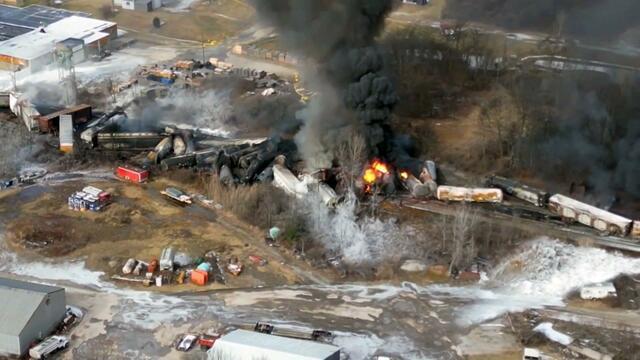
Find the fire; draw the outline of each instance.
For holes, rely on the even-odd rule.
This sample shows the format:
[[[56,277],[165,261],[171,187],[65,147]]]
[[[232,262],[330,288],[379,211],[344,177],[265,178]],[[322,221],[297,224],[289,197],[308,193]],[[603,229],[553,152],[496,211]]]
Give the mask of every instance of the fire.
[[[377,180],[377,176],[375,170],[371,168],[367,168],[364,173],[363,178],[364,182],[368,184],[372,184]]]
[[[404,180],[408,179],[409,175],[407,171],[401,171],[399,175],[400,175],[400,178]]]
[[[389,171],[387,165],[382,162],[378,160],[374,160],[374,161],[371,166],[372,169],[382,174],[389,174]]]
[[[365,184],[370,185],[375,183],[381,178],[385,175],[390,173],[388,165],[381,161],[375,158],[371,163],[365,170],[362,178],[363,178]]]

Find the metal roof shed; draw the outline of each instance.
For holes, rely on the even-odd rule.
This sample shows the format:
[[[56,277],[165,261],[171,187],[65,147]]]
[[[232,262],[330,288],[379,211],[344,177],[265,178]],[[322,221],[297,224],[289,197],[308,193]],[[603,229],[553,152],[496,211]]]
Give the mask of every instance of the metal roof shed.
[[[312,341],[289,338],[244,330],[234,330],[216,341],[213,347],[208,351],[208,360],[257,360],[340,360],[340,349],[335,346]]]
[[[2,299],[2,306],[0,306],[0,353],[15,355],[21,355],[25,353],[33,341],[48,336],[59,324],[65,316],[66,307],[65,292],[63,288],[50,286],[4,278],[0,278],[0,299]]]

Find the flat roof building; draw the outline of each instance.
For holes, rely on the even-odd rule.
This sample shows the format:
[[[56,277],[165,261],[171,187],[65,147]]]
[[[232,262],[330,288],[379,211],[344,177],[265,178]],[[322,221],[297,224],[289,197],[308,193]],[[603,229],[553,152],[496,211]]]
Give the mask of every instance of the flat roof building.
[[[90,17],[89,13],[71,11],[40,5],[31,5],[23,8],[14,6],[0,5],[0,23],[32,29],[32,30],[44,25],[45,26],[71,16],[77,16]]]
[[[239,329],[231,332],[225,335],[216,341],[214,345],[208,352],[208,360],[226,360],[230,359],[239,360],[253,360],[257,359],[264,360],[340,360],[340,349],[332,345],[312,341],[296,339],[272,335]]]
[[[74,15],[64,18],[45,26],[27,32],[4,41],[0,43],[0,67],[14,69],[18,66],[30,72],[35,72],[54,62],[54,52],[57,45],[70,46],[74,56],[74,62],[84,61],[86,51],[98,51],[108,47],[109,41],[117,36],[117,23]],[[80,56],[74,55],[80,52]]]
[[[56,329],[65,316],[66,308],[65,289],[58,287],[50,286],[4,278],[0,278],[0,299],[2,299],[2,306],[0,306],[0,353],[20,356],[28,351],[31,344],[35,341],[44,338]]]

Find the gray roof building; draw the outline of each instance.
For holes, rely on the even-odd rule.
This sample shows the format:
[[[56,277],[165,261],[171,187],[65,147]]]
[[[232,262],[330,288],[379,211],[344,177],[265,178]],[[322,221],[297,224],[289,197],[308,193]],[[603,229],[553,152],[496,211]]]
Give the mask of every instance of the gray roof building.
[[[312,341],[289,338],[240,329],[231,332],[218,339],[208,353],[208,360],[225,360],[229,359],[240,360],[340,360],[340,348],[332,345]]]
[[[0,297],[2,305],[0,309],[0,353],[19,355],[26,353],[32,343],[49,335],[59,324],[65,316],[66,304],[64,288],[50,286],[4,278],[0,278]]]

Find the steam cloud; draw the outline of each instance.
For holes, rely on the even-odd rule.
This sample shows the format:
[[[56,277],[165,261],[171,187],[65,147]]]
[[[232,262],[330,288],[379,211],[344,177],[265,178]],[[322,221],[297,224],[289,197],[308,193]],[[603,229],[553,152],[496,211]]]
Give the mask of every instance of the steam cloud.
[[[337,145],[348,140],[348,136],[355,131],[362,133],[367,140],[370,151],[374,154],[384,152],[389,118],[397,97],[391,82],[383,73],[383,59],[381,51],[375,44],[375,37],[382,28],[386,16],[392,8],[392,0],[359,0],[345,1],[333,0],[311,1],[287,0],[253,0],[257,13],[268,23],[276,27],[283,42],[289,49],[308,60],[311,65],[304,70],[304,77],[318,93],[311,101],[308,107],[299,113],[304,123],[296,138],[301,153],[310,168],[327,167],[331,165]]]

